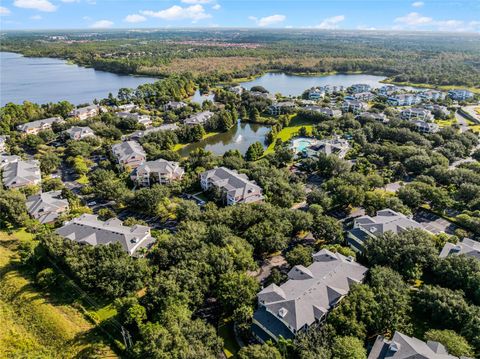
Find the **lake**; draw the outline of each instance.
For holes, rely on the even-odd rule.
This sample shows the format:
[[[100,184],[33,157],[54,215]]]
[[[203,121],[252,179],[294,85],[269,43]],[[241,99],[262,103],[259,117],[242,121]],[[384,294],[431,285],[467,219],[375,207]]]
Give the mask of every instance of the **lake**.
[[[115,95],[121,87],[135,88],[141,84],[155,82],[156,78],[121,75],[92,69],[70,64],[63,60],[48,58],[29,58],[16,53],[0,52],[0,102],[2,106],[9,102],[20,104],[25,100],[38,103],[57,102],[63,100],[67,100],[76,105],[83,103],[90,103],[95,98],[99,99],[106,98],[110,92]]]
[[[190,144],[181,149],[179,152],[181,156],[187,156],[189,152],[201,148],[212,152],[218,155],[222,155],[227,151],[233,149],[237,149],[244,155],[250,145],[258,141],[262,143],[266,147],[265,142],[265,135],[270,131],[270,126],[238,122],[238,124],[227,132],[218,134],[207,138],[198,142]]]
[[[365,74],[339,74],[323,76],[305,76],[291,75],[283,73],[267,73],[251,81],[239,83],[242,87],[249,89],[254,86],[262,86],[272,94],[280,93],[285,96],[300,96],[305,90],[315,86],[322,86],[327,85],[348,87],[354,84],[368,84],[375,89],[385,85],[379,81],[385,80],[385,77]],[[402,88],[413,90],[413,88],[403,87]]]

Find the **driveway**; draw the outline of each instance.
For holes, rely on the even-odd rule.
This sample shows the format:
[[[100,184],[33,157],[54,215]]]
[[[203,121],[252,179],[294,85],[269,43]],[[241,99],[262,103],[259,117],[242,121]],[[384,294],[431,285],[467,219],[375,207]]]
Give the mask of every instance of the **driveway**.
[[[469,125],[468,127],[467,119],[461,115],[457,110],[455,113],[455,115],[456,119],[460,127],[460,132],[465,132],[469,130]]]
[[[421,224],[424,229],[434,234],[445,233],[450,234],[454,234],[454,232],[458,227],[454,224],[445,219],[442,218],[430,212],[420,210],[420,211],[416,213],[413,217],[413,219]]]
[[[248,271],[247,274],[252,277],[256,278],[258,282],[262,282],[270,275],[272,268],[276,267],[280,267],[288,263],[286,262],[285,258],[281,255],[277,255],[265,260],[260,268],[256,271]]]

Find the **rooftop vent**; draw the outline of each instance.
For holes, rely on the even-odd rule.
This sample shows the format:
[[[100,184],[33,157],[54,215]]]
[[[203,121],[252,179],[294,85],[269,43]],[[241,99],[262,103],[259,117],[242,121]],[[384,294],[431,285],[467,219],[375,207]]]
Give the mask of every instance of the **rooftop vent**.
[[[288,312],[289,311],[285,308],[283,307],[279,309],[278,314],[281,318],[284,318]]]

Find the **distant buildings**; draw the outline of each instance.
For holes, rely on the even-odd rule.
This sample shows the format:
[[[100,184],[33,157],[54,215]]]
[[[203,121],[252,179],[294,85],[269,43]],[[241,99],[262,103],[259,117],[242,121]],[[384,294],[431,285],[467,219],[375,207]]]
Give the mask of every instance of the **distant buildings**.
[[[37,219],[40,223],[45,224],[53,222],[64,212],[68,211],[69,207],[68,201],[62,198],[62,191],[51,191],[42,193],[28,197],[26,202],[27,210],[31,217]]]
[[[473,98],[474,94],[472,92],[465,89],[455,89],[448,91],[448,96],[453,100],[462,101],[467,100]]]
[[[187,104],[183,102],[170,101],[163,105],[163,107],[164,111],[175,110],[177,110],[183,108],[187,106]]]
[[[304,331],[311,326],[320,324],[326,319],[328,312],[336,306],[348,293],[352,285],[363,281],[367,268],[357,263],[350,257],[324,249],[313,255],[314,262],[307,268],[301,265],[294,266],[288,274],[288,281],[280,286],[272,284],[265,288],[257,294],[258,302],[258,308],[253,315],[252,331],[255,337],[261,342],[269,340],[277,341],[281,336],[286,339],[293,339],[299,332]]]
[[[439,131],[440,129],[439,125],[438,125],[434,123],[421,120],[416,120],[412,122],[415,126],[417,131],[423,133],[435,133]]]
[[[480,260],[480,242],[468,238],[464,238],[464,239],[455,244],[447,242],[443,248],[439,256],[443,258],[453,255],[463,255],[472,257],[476,258]]]
[[[26,161],[17,159],[16,161],[10,162],[3,167],[3,171],[2,176],[3,185],[8,189],[19,188],[31,185],[36,185],[40,184],[41,180],[41,173],[38,160],[28,160]]]
[[[423,100],[416,94],[398,94],[388,97],[387,102],[389,105],[396,106],[409,106],[417,104],[421,102]]]
[[[359,217],[354,219],[353,229],[348,232],[347,239],[347,243],[356,251],[362,252],[364,247],[364,243],[368,238],[381,236],[387,232],[390,231],[397,234],[408,229],[416,228],[423,229],[423,227],[417,222],[409,218],[403,214],[389,209],[385,209],[377,212],[376,217],[371,217],[367,215]]]
[[[369,92],[357,92],[359,93],[354,93],[350,95],[345,97],[346,100],[353,100],[366,101],[370,101],[374,99],[375,97],[375,95],[373,93]]]
[[[140,130],[135,132],[128,136],[124,136],[125,138],[129,138],[131,140],[137,140],[149,134],[157,132],[168,131],[173,131],[179,129],[179,127],[177,124],[173,123],[174,124],[166,124],[156,127],[151,127],[145,130]]]
[[[339,137],[336,137],[332,139],[325,139],[317,141],[313,144],[305,148],[304,153],[307,157],[317,157],[319,153],[323,153],[326,155],[335,155],[340,158],[344,158],[350,149],[350,145],[348,141]]]
[[[314,105],[308,105],[303,108],[303,110],[308,111],[317,112],[325,115],[331,118],[336,117],[340,117],[342,113],[341,111],[336,109],[332,109],[328,107],[322,107]]]
[[[241,95],[245,89],[241,86],[239,85],[237,86],[232,86],[228,88],[229,91],[235,93],[237,95]]]
[[[136,256],[143,248],[148,249],[154,243],[155,239],[151,235],[149,226],[137,225],[129,227],[123,225],[122,221],[116,218],[110,219],[104,222],[99,220],[96,215],[84,214],[66,223],[55,232],[62,237],[76,242],[82,244],[86,244],[95,246],[100,245],[107,245],[115,243],[119,243],[128,254]]]
[[[233,205],[237,203],[249,203],[261,201],[263,200],[262,190],[254,181],[250,181],[245,174],[240,174],[236,171],[223,167],[219,167],[214,169],[206,171],[200,174],[200,183],[203,190],[209,190],[213,188],[217,189],[223,194],[226,205]]]
[[[441,100],[445,99],[445,93],[438,91],[432,90],[428,90],[430,91],[425,91],[420,93],[419,96],[421,98],[424,100],[432,100],[434,101]]]
[[[355,117],[357,118],[361,118],[365,120],[372,120],[384,123],[388,123],[390,121],[389,120],[384,113],[364,112],[362,112]]]
[[[112,146],[112,151],[118,162],[121,166],[127,166],[133,169],[137,168],[140,165],[146,160],[146,154],[142,147],[138,142],[132,141],[126,141]]]
[[[185,171],[182,167],[180,167],[178,162],[169,161],[162,159],[157,159],[159,160],[145,162],[139,166],[131,173],[131,180],[141,186],[149,186],[154,183],[166,184],[181,179]]]
[[[384,85],[378,89],[378,93],[383,96],[387,97],[398,91],[398,88],[394,85]]]
[[[371,86],[367,84],[353,84],[355,85],[351,85],[348,89],[349,92],[353,93],[357,93],[368,92],[371,90]]]
[[[325,92],[323,89],[319,88],[313,88],[309,90],[308,95],[308,99],[316,101],[319,100],[325,96]]]
[[[192,115],[184,121],[184,124],[189,126],[198,125],[203,125],[214,115],[213,112],[209,111],[205,111]]]
[[[291,101],[287,101],[283,102],[280,102],[272,104],[269,108],[269,113],[274,116],[278,116],[279,115],[289,113],[289,111],[290,111],[296,107],[295,103]]]
[[[267,92],[253,91],[251,91],[250,94],[251,95],[255,97],[259,97],[273,101],[277,100],[276,99],[275,95]]]
[[[446,349],[441,343],[433,341],[424,342],[416,338],[408,336],[399,332],[395,332],[392,339],[389,340],[382,336],[378,336],[369,354],[368,359],[411,359],[415,358],[422,359],[459,359],[457,356],[449,355]],[[467,359],[469,358],[464,357],[459,358]]]
[[[96,105],[91,105],[85,107],[79,108],[72,110],[69,114],[69,116],[77,118],[80,120],[85,120],[92,117],[97,116],[100,112],[100,107]]]
[[[70,139],[75,140],[79,140],[90,137],[95,137],[95,135],[92,129],[88,127],[80,127],[76,126],[66,130],[65,132],[69,135]]]
[[[131,103],[127,104],[126,104],[118,106],[117,109],[121,111],[131,112],[131,111],[136,109],[138,107],[135,104]]]
[[[42,131],[48,130],[52,128],[53,123],[64,123],[65,121],[60,117],[50,117],[52,118],[48,118],[31,122],[25,123],[17,126],[17,129],[22,132],[26,134],[33,134],[35,135]]]
[[[150,116],[137,113],[123,112],[119,112],[116,114],[119,118],[124,119],[133,119],[139,124],[143,125],[147,128],[151,127],[152,125],[152,121],[150,117]]]
[[[404,110],[400,112],[400,115],[401,119],[406,120],[412,121],[413,120],[417,120],[428,121],[433,120],[433,116],[432,116],[431,112],[423,108],[410,108]]]
[[[356,100],[348,100],[348,99],[343,102],[342,106],[342,110],[345,112],[349,112],[358,113],[366,110],[367,109],[367,105],[363,102]]]

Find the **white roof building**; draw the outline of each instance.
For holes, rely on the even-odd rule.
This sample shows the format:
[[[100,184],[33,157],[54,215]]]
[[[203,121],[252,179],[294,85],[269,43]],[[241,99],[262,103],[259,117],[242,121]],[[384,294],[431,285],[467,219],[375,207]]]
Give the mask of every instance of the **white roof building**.
[[[9,189],[14,188],[19,188],[30,185],[35,185],[40,184],[41,180],[41,173],[39,163],[37,160],[29,160],[25,161],[21,160],[16,160],[18,161],[11,162],[5,165],[3,168],[2,178],[4,186]]]

